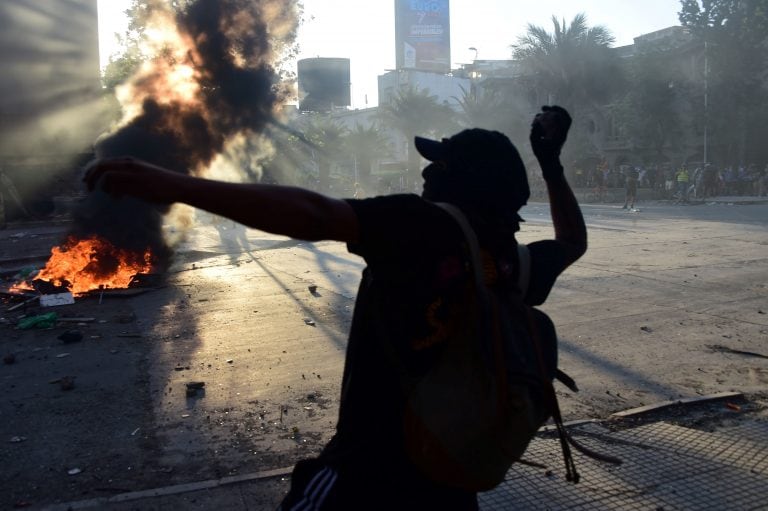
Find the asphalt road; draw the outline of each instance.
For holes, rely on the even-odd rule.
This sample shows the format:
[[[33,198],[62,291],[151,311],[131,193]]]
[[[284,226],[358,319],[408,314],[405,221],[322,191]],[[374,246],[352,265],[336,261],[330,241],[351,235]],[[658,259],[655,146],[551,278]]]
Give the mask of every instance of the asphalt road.
[[[227,224],[198,227],[179,251],[164,286],[133,296],[94,295],[55,309],[63,317],[87,319],[40,330],[19,330],[13,327],[21,315],[48,312],[29,308],[2,312],[0,350],[15,354],[15,363],[0,366],[3,397],[0,403],[0,506],[5,509],[20,505],[38,506],[292,466],[296,460],[316,453],[331,436],[335,422],[346,335],[362,262],[338,243],[302,243]],[[590,235],[589,252],[562,276],[544,308],[554,320],[561,338],[560,364],[581,386],[578,395],[558,387],[565,419],[602,418],[616,411],[664,400],[737,390],[757,400],[767,401],[768,360],[755,355],[768,355],[768,258],[768,204],[686,206],[648,202],[632,213],[613,205],[584,205]],[[9,253],[33,261],[55,238],[56,230],[19,229],[0,233],[0,250],[9,266]],[[553,236],[547,205],[533,203],[522,212],[527,221],[519,238],[526,242]],[[270,495],[254,496],[253,509],[271,509],[287,485],[277,479]],[[82,341],[65,345],[57,336],[74,328],[83,334]],[[204,390],[187,396],[185,383],[205,382]],[[60,379],[69,376],[75,388],[63,391]]]

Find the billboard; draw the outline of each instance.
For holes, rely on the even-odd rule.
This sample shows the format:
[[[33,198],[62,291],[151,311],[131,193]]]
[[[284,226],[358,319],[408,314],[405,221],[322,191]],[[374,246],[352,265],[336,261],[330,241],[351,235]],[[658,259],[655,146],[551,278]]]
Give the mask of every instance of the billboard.
[[[395,0],[396,58],[396,69],[414,69],[433,72],[446,73],[450,71],[450,31],[449,0]]]

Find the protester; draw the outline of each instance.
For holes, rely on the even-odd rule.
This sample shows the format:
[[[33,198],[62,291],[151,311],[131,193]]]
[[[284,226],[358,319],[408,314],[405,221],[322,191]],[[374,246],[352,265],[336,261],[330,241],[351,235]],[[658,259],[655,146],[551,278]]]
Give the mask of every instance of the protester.
[[[128,195],[162,204],[185,203],[261,230],[305,240],[335,240],[347,243],[349,251],[364,257],[366,264],[357,298],[347,349],[336,434],[317,458],[300,461],[294,469],[290,490],[280,509],[469,510],[478,509],[476,493],[438,484],[423,476],[405,452],[403,422],[405,396],[397,378],[402,370],[416,377],[435,362],[451,320],[440,306],[446,295],[463,289],[470,276],[466,266],[463,234],[453,217],[433,202],[447,202],[465,213],[487,258],[495,289],[517,286],[518,268],[516,233],[522,220],[517,212],[530,198],[526,170],[514,145],[502,133],[471,128],[441,141],[416,138],[416,148],[430,162],[423,171],[424,187],[422,195],[402,194],[360,199],[333,199],[305,189],[275,185],[227,183],[186,176],[129,157],[98,161],[89,167],[85,179],[90,189],[98,187],[115,196]],[[558,107],[544,107],[533,121],[530,141],[547,185],[554,228],[554,239],[530,243],[530,281],[524,301],[531,305],[543,304],[559,274],[586,252],[587,233],[581,212],[558,158],[572,120],[566,111]],[[392,363],[392,352],[403,358],[402,367]]]
[[[716,168],[711,164],[707,163],[704,168],[703,175],[703,187],[701,195],[702,198],[708,198],[716,196],[718,192],[718,173]]]
[[[634,208],[637,192],[637,188],[639,177],[638,168],[631,166],[629,166],[626,171],[625,176],[625,203],[622,209],[627,209],[634,210]]]
[[[13,200],[19,211],[27,217],[31,216],[27,210],[18,191],[9,177],[1,167],[0,169],[0,229],[6,229],[8,221],[8,211],[11,209],[6,206],[6,204],[9,200]]]
[[[675,176],[675,179],[677,183],[678,195],[678,200],[681,202],[688,202],[690,177],[687,167],[684,164],[678,171]]]

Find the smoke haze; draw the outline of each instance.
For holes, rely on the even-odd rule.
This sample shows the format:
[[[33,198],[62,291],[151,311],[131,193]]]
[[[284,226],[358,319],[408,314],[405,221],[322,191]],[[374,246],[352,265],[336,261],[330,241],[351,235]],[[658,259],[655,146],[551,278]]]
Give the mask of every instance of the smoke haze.
[[[297,22],[296,4],[280,0],[201,0],[185,3],[182,9],[174,11],[166,1],[149,1],[148,42],[157,56],[144,64],[135,76],[117,91],[126,115],[114,132],[100,139],[95,148],[97,157],[131,155],[182,173],[204,174],[218,156],[227,153],[223,160],[239,165],[236,148],[260,134],[272,121],[276,106],[285,99],[286,91],[281,87],[273,64],[282,50],[293,43]],[[94,193],[75,213],[76,235],[99,234],[121,247],[142,250],[149,245],[162,266],[170,254],[161,232],[163,216],[167,211],[133,199],[112,200],[101,193]]]

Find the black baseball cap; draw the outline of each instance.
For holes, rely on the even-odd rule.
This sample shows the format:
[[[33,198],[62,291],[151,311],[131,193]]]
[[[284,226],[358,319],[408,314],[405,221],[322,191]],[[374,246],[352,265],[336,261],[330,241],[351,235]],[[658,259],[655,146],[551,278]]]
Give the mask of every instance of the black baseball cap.
[[[446,167],[445,172],[452,172],[462,189],[461,194],[478,203],[493,202],[502,208],[514,211],[514,216],[518,221],[522,221],[517,212],[531,196],[525,166],[516,148],[506,135],[499,132],[478,128],[464,130],[453,136],[439,141],[416,136],[415,141],[416,150],[426,159],[432,162],[443,162]]]

